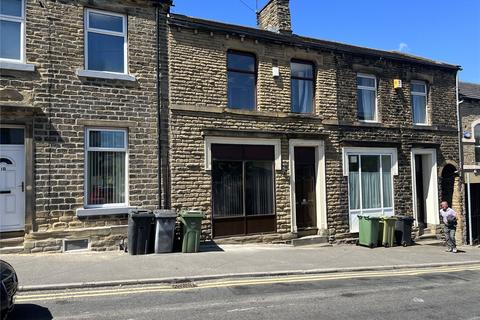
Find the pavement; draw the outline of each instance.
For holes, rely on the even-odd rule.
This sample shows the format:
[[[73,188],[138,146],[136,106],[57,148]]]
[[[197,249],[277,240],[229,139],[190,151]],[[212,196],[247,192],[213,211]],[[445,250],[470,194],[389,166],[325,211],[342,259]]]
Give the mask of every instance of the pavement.
[[[359,271],[446,266],[468,264],[480,264],[480,249],[475,247],[459,247],[460,252],[456,254],[445,252],[444,247],[415,245],[411,247],[377,248],[373,249],[348,245],[295,247],[284,245],[223,245],[202,247],[201,252],[185,254],[181,253],[141,255],[134,256],[121,252],[93,252],[50,254],[26,254],[3,255],[2,259],[12,264],[19,277],[20,291],[59,289],[164,283],[246,277],[261,277],[287,275],[355,271]]]
[[[357,320],[388,319],[397,320],[412,319],[480,319],[480,312],[478,306],[478,292],[480,292],[480,267],[468,268],[463,266],[424,269],[394,270],[379,272],[365,272],[354,274],[337,273],[328,275],[281,277],[268,280],[259,278],[250,280],[239,279],[225,283],[201,283],[188,287],[171,287],[159,285],[101,288],[23,293],[17,295],[15,307],[7,319],[14,320],[32,319],[39,320],[156,320],[160,319],[177,320],[229,319],[234,320],[245,320],[268,319],[275,320],[304,319],[321,320],[353,319]]]

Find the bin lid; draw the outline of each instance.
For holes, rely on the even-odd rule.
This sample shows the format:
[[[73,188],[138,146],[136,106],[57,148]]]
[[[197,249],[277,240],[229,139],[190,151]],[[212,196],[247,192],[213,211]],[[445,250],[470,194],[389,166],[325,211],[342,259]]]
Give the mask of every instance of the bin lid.
[[[360,219],[371,220],[380,220],[381,218],[377,216],[373,216],[361,215],[356,216]]]
[[[204,215],[202,211],[196,211],[192,210],[190,211],[182,211],[180,214],[181,217],[192,218],[204,218]]]
[[[129,216],[130,216],[133,218],[153,217],[152,212],[151,210],[145,209],[133,209],[129,210]]]
[[[412,221],[416,220],[414,218],[410,216],[409,216],[400,215],[396,216],[398,220],[405,220]]]
[[[160,209],[158,210],[154,210],[153,213],[154,214],[156,218],[175,218],[177,217],[176,210],[174,209]]]
[[[382,216],[381,219],[384,220],[395,220],[396,222],[397,218],[396,216]]]

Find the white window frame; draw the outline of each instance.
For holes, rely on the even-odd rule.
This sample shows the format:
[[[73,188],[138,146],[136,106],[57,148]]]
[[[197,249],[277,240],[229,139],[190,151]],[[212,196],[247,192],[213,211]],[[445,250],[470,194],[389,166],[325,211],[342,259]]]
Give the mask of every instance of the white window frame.
[[[84,67],[86,71],[98,72],[116,74],[128,74],[128,46],[127,15],[123,14],[100,10],[87,8],[85,10],[84,33],[84,47],[85,65]],[[123,47],[124,51],[124,72],[117,72],[98,70],[92,70],[88,69],[88,32],[92,32],[100,34],[116,36],[120,36],[124,38],[124,43]],[[93,28],[89,28],[89,17],[90,13],[97,13],[105,15],[120,17],[122,18],[123,26],[123,32],[117,32],[108,30]]]
[[[84,208],[109,208],[128,207],[129,201],[129,164],[128,141],[128,130],[121,128],[112,128],[94,127],[86,128],[85,133],[85,141],[84,172],[85,181],[84,190]],[[88,178],[88,151],[100,151],[121,152],[125,152],[125,203],[105,204],[88,204],[88,187],[89,183]],[[89,147],[89,135],[90,131],[102,131],[119,132],[123,132],[125,137],[124,146],[123,148],[109,148]]]
[[[361,122],[372,123],[377,123],[378,121],[378,109],[377,82],[377,78],[375,75],[360,73],[358,73],[356,78],[356,82],[357,82],[359,77],[373,79],[375,83],[374,87],[357,85],[357,89],[364,90],[374,91],[375,95],[375,104],[374,106],[375,110],[374,115],[374,119],[372,120],[363,120],[359,119],[357,120]],[[358,116],[358,98],[357,96],[357,118]]]
[[[21,26],[20,29],[20,57],[19,59],[15,59],[1,58],[0,56],[0,61],[10,63],[18,63],[22,64],[25,63],[26,59],[25,41],[26,37],[25,26],[25,16],[26,8],[25,10],[26,5],[25,4],[26,0],[22,0],[22,16],[20,17],[0,14],[0,20],[15,22],[19,22]]]
[[[411,96],[421,96],[425,97],[425,121],[427,121],[423,123],[421,122],[415,122],[414,119],[414,108],[413,99],[411,99],[412,109],[412,121],[414,125],[425,126],[425,125],[429,125],[428,104],[428,90],[427,83],[424,81],[416,80],[412,80],[411,83],[411,87],[410,92]],[[411,90],[413,89],[413,84],[418,85],[422,85],[426,88],[424,93]]]
[[[373,216],[377,216],[381,215],[392,216],[395,214],[395,201],[394,176],[398,175],[398,161],[397,150],[394,148],[375,148],[353,147],[343,148],[343,174],[347,177],[348,191],[348,201],[349,223],[350,232],[359,232],[354,228],[355,224],[353,222],[358,215],[365,214]],[[358,156],[360,161],[359,166],[361,165],[360,156],[379,156],[381,161],[381,156],[386,155],[391,156],[391,173],[392,207],[383,207],[383,187],[381,189],[380,187],[382,208],[362,209],[362,193],[361,182],[360,185],[360,209],[350,209],[350,196],[349,165],[349,156]],[[381,185],[383,186],[383,167],[380,166]],[[361,167],[359,167],[359,172],[361,178]]]

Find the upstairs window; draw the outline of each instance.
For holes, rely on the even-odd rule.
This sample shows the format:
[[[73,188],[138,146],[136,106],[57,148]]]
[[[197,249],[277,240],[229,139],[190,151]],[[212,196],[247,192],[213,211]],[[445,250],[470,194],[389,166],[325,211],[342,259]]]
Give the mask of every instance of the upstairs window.
[[[291,106],[292,112],[301,113],[313,113],[314,89],[314,68],[312,63],[296,61],[291,61]]]
[[[475,162],[478,164],[480,164],[480,124],[476,125],[474,130],[475,144]]]
[[[413,123],[416,124],[423,125],[427,124],[427,87],[425,82],[419,81],[411,81],[411,99],[412,103]]]
[[[359,74],[357,77],[357,104],[358,118],[360,121],[371,122],[377,122],[377,102],[376,77],[371,75],[367,75]]]
[[[228,88],[228,107],[234,109],[239,109],[254,110],[256,103],[256,59],[254,55],[247,53],[231,51],[227,53]]]
[[[25,2],[21,0],[0,0],[0,59],[2,60],[14,62],[24,62],[24,45],[25,39],[24,35],[25,31]]]
[[[89,9],[86,10],[85,33],[85,64],[87,70],[112,72],[119,73],[127,73],[127,20],[125,15]]]

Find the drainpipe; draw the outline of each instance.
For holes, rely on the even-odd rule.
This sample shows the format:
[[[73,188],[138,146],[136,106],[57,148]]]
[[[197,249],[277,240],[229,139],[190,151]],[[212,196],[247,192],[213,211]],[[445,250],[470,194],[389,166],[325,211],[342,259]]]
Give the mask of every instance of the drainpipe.
[[[459,71],[462,69],[458,68],[456,75],[456,108],[457,120],[458,142],[459,166],[458,170],[459,174],[460,190],[460,199],[462,206],[462,213],[465,218],[466,214],[464,196],[463,188],[464,174],[463,165],[464,161],[464,157],[462,145],[462,124],[460,110],[460,105],[463,101],[459,101]],[[464,227],[466,227],[466,220],[464,223]],[[466,230],[466,228],[463,229]]]
[[[468,211],[469,235],[469,243],[472,247],[473,245],[472,224],[471,213],[472,213],[471,208],[471,192],[470,177],[470,173],[466,173],[467,185],[467,190],[468,194],[467,197],[468,207]]]
[[[159,35],[160,25],[160,21],[159,17],[160,13],[160,4],[159,0],[157,0],[155,4],[156,6],[156,69],[156,87],[157,103],[156,107],[157,117],[157,154],[158,168],[157,173],[158,195],[158,208],[161,209],[162,207],[162,157],[161,134],[161,99],[162,95],[160,83],[161,83],[160,60],[160,39]]]

